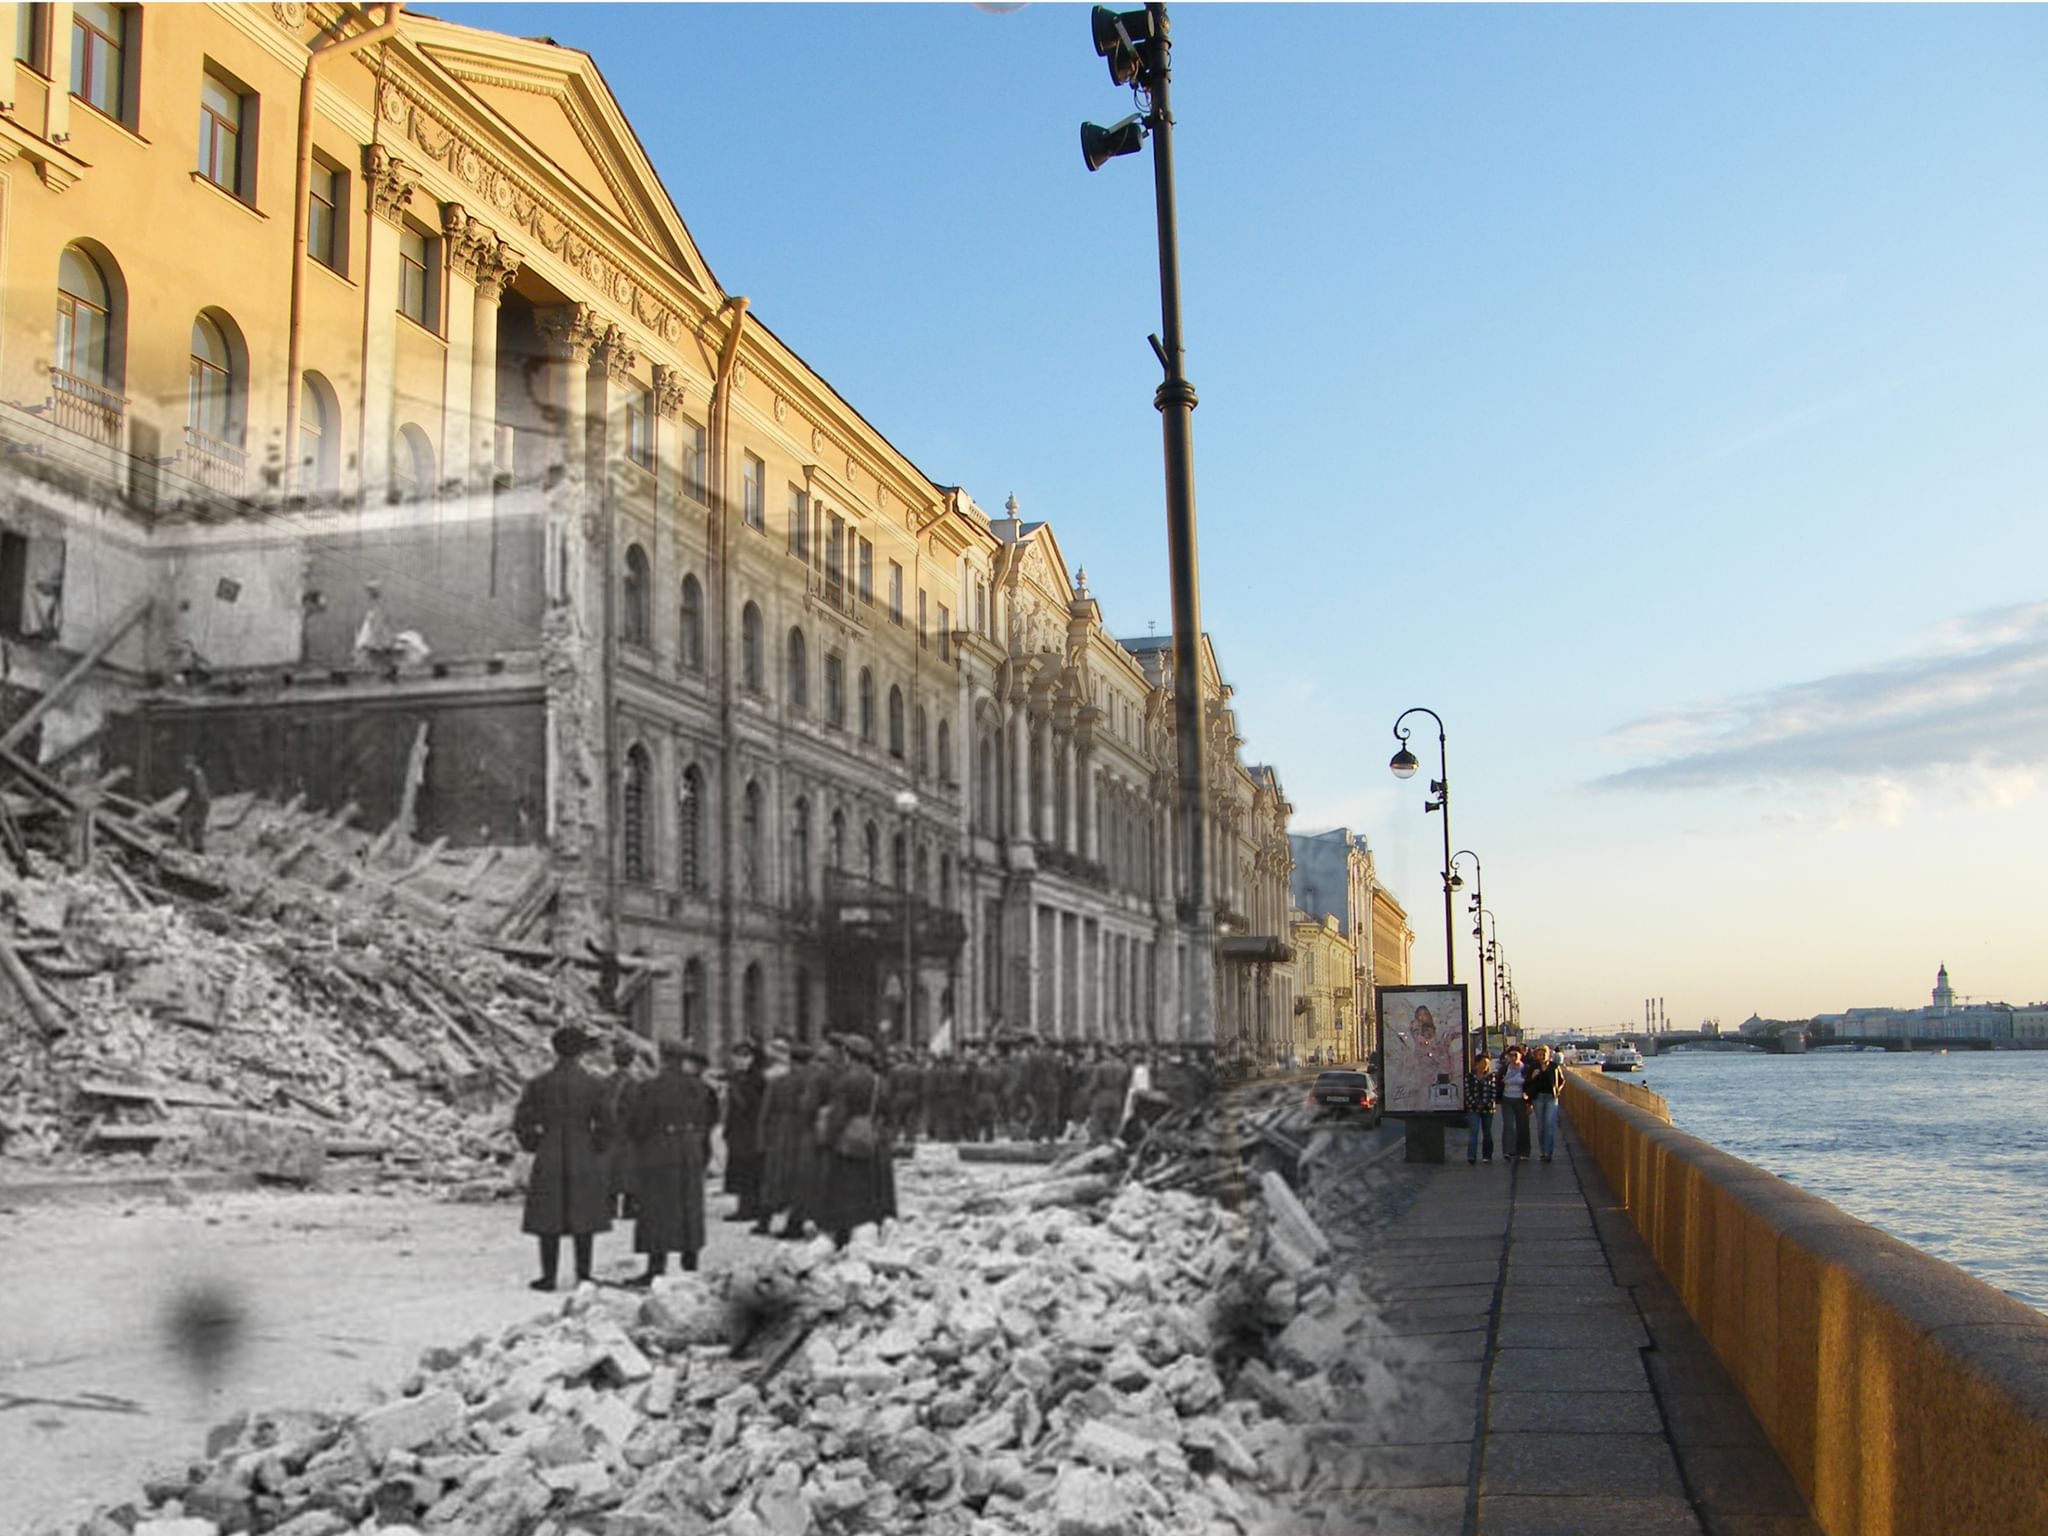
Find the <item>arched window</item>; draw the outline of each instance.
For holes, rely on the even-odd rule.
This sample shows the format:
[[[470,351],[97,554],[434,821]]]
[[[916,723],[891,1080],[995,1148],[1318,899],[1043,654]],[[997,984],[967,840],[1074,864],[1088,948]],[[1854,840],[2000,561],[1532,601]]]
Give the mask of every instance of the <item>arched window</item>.
[[[678,797],[677,854],[678,882],[683,891],[694,893],[703,890],[702,839],[704,804],[704,788],[702,774],[695,764],[685,767],[680,779]]]
[[[762,966],[757,962],[750,962],[743,973],[742,988],[742,1038],[751,1039],[761,1034],[765,1015],[765,980]]]
[[[417,424],[407,423],[401,427],[392,452],[392,498],[398,501],[414,501],[429,496],[434,488],[434,456],[431,444],[423,430]]]
[[[938,900],[942,909],[951,910],[953,902],[953,880],[954,872],[953,857],[949,852],[941,855],[940,866],[940,884]]]
[[[113,288],[97,261],[78,246],[67,246],[60,255],[56,325],[55,368],[79,381],[103,388],[116,388],[114,332],[117,320]]]
[[[937,729],[937,776],[942,785],[954,782],[954,764],[949,720],[940,719]]]
[[[844,809],[834,809],[830,821],[830,867],[836,870],[846,869],[846,837],[847,825]]]
[[[693,957],[684,962],[681,981],[681,1037],[687,1042],[698,1043],[702,1041],[706,1016],[705,971],[701,961]]]
[[[925,777],[930,771],[928,716],[924,705],[918,705],[915,714],[915,771],[919,778]]]
[[[242,437],[242,399],[247,385],[227,328],[213,312],[201,312],[193,321],[190,343],[187,426],[191,432],[220,445],[239,445]]]
[[[860,672],[858,682],[859,733],[861,741],[872,743],[875,738],[875,689],[872,672],[864,667]]]
[[[806,797],[799,796],[792,805],[790,841],[790,888],[796,907],[808,907],[810,895],[809,871],[810,863],[810,803]]]
[[[765,873],[763,860],[764,810],[763,792],[759,780],[749,780],[744,791],[742,829],[742,871],[743,893],[747,900],[761,901],[765,894]]]
[[[827,724],[836,729],[843,729],[845,724],[844,673],[844,659],[836,652],[828,652],[825,658],[825,708]]]
[[[742,685],[750,692],[758,694],[764,690],[762,615],[758,606],[750,600],[744,606],[742,616]]]
[[[703,610],[701,585],[695,575],[687,575],[682,579],[680,595],[679,662],[685,670],[698,671],[703,667]]]
[[[340,430],[338,403],[332,387],[320,374],[309,371],[303,375],[301,388],[299,490],[310,496],[332,496],[339,490]]]
[[[996,745],[993,733],[984,733],[979,740],[977,750],[978,761],[977,772],[976,820],[978,828],[983,835],[992,837],[997,834],[998,820],[996,760]]]
[[[900,831],[891,835],[891,884],[898,890],[908,890],[909,863],[905,835]]]
[[[795,1039],[807,1043],[811,1042],[811,991],[810,974],[807,967],[798,964],[794,970],[792,979],[794,1026]]]
[[[644,745],[635,743],[627,750],[621,795],[622,866],[624,879],[643,884],[649,877],[650,867],[647,795],[651,772],[650,758]]]
[[[914,889],[920,899],[929,900],[931,895],[930,888],[930,861],[928,848],[920,844],[916,850],[914,860],[915,882]]]
[[[864,831],[865,853],[865,872],[867,880],[871,883],[877,882],[879,872],[880,852],[880,832],[877,824],[871,820],[866,823]]]
[[[787,643],[786,668],[787,672],[786,695],[790,708],[799,714],[807,709],[808,695],[807,647],[801,628],[793,626],[789,632]]]
[[[637,542],[628,545],[625,553],[621,598],[621,638],[624,643],[644,648],[651,644],[651,575],[647,554]]]
[[[899,686],[892,685],[888,701],[888,717],[889,751],[891,756],[902,760],[905,754],[905,710],[903,694]]]

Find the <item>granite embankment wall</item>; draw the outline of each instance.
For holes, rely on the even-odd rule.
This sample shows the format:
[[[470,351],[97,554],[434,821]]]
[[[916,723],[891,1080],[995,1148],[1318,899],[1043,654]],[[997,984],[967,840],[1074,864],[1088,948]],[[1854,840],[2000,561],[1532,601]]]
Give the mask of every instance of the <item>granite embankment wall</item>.
[[[1741,1390],[1829,1536],[2042,1536],[2048,1525],[2048,1316],[1670,1124],[1656,1096],[1578,1068],[1564,1102],[1569,1115],[1684,1304]]]

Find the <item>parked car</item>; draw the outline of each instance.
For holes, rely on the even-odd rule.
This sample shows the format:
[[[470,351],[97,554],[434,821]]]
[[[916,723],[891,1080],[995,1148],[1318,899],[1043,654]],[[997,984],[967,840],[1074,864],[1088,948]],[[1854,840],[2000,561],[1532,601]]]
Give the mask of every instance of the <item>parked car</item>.
[[[1346,1069],[1321,1071],[1308,1090],[1306,1101],[1314,1119],[1356,1119],[1372,1125],[1379,1124],[1382,1110],[1375,1080],[1368,1071]]]

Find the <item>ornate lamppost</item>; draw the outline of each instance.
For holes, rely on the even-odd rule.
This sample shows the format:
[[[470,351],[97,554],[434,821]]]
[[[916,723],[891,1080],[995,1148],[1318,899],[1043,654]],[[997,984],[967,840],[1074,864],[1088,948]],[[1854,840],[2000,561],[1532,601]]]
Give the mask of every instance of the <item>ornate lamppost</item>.
[[[1443,865],[1442,872],[1445,915],[1446,985],[1455,985],[1454,927],[1452,894],[1458,882],[1453,865],[1448,807],[1447,756],[1443,721],[1433,710],[1418,706],[1404,711],[1396,720],[1393,731],[1400,746],[1388,765],[1395,776],[1403,780],[1412,778],[1420,766],[1417,758],[1407,747],[1411,732],[1403,724],[1410,714],[1427,714],[1438,726],[1440,777],[1429,782],[1429,790],[1435,799],[1425,801],[1425,813],[1441,812],[1443,817]]]
[[[1456,868],[1458,861],[1469,857],[1475,868],[1474,892],[1469,907],[1475,914],[1483,910],[1483,867],[1477,854],[1470,850],[1461,850],[1452,857],[1452,885],[1462,886],[1462,879]],[[1479,965],[1478,990],[1481,1028],[1479,1050],[1484,1050],[1488,1026],[1485,952],[1483,942],[1478,948]],[[1478,926],[1475,918],[1474,936],[1478,937]],[[1468,1057],[1476,1055],[1479,1051],[1468,1051]]]

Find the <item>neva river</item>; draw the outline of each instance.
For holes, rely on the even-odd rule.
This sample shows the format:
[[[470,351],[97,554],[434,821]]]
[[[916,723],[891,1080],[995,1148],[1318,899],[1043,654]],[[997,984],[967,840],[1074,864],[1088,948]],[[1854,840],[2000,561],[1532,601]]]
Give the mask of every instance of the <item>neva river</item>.
[[[2048,1051],[1826,1052],[1796,1057],[1683,1049],[1646,1060],[1644,1072],[1627,1075],[1667,1098],[1675,1125],[1806,1190],[2036,1307],[2048,1312],[2048,1137],[2040,1110],[2048,1084]]]

